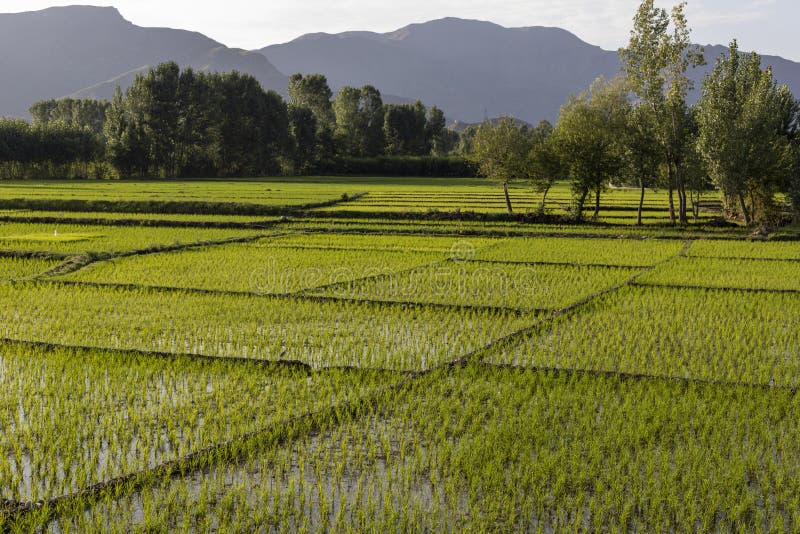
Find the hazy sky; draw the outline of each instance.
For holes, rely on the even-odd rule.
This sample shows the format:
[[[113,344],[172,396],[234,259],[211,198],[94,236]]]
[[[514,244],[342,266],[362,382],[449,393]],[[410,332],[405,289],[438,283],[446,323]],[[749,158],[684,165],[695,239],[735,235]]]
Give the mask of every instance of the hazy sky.
[[[505,26],[558,26],[568,29],[586,41],[614,50],[626,42],[633,13],[640,0],[392,0],[263,0],[259,1],[229,0],[215,2],[191,0],[111,0],[127,19],[140,26],[164,26],[199,31],[227,45],[250,49],[287,41],[305,33],[321,31],[333,33],[348,30],[390,31],[410,23],[450,16],[494,21]],[[689,0],[688,14],[695,41],[704,44],[727,44],[733,36],[738,38],[742,49],[780,55],[800,61],[800,41],[797,36],[800,13],[800,0]],[[44,0],[0,0],[0,12],[17,12],[73,3],[109,5],[109,1],[56,2]],[[666,8],[679,0],[659,3]]]

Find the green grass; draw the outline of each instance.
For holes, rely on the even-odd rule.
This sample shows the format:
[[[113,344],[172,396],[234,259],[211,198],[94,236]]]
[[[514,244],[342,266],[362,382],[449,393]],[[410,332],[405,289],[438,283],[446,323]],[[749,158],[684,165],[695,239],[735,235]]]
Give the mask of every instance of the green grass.
[[[658,381],[633,381],[470,367],[436,375],[406,393],[385,394],[380,406],[307,437],[295,437],[274,448],[253,448],[241,462],[211,467],[201,478],[191,475],[159,479],[139,493],[118,498],[107,497],[88,511],[75,507],[61,523],[79,531],[111,524],[133,524],[136,529],[205,530],[210,524],[226,532],[268,528],[278,531],[512,531],[754,531],[765,527],[791,530],[797,521],[800,425],[793,415],[800,407],[796,393],[769,390],[754,396],[751,388],[715,388]]]
[[[136,227],[120,226],[100,226],[54,223],[0,223],[0,250],[33,251],[45,251],[74,254],[80,254],[88,252],[121,252],[173,245],[177,243],[185,244],[262,235],[267,234],[268,230],[252,230],[189,228]]]
[[[644,227],[634,226],[639,191],[613,188],[603,195],[599,222],[549,224],[506,217],[501,187],[482,179],[305,177],[262,180],[71,182],[0,182],[0,261],[0,532],[39,532],[522,531],[573,532],[795,531],[800,523],[800,429],[796,418],[800,377],[800,249],[797,241],[747,242],[748,228],[709,225],[716,212],[701,212],[701,223],[683,228],[668,225],[666,192],[647,190]],[[523,182],[510,189],[517,214],[537,209],[541,197]],[[560,218],[573,204],[568,184],[557,184],[548,197],[547,212]],[[10,210],[16,198],[40,202],[41,210]],[[336,203],[313,211],[298,207],[328,200]],[[14,501],[45,501],[45,505],[19,508]]]

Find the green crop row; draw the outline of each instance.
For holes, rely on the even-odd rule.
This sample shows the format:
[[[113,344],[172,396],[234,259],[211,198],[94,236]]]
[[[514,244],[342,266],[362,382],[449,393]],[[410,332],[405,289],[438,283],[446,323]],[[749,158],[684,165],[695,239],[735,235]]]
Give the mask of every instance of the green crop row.
[[[701,286],[719,288],[727,288],[800,291],[800,261],[786,261],[743,259],[725,259],[698,257],[682,258],[644,276],[640,281],[644,283],[668,285]]]
[[[404,370],[425,369],[455,359],[536,321],[535,316],[487,310],[445,310],[410,306],[331,302],[271,297],[196,294],[179,291],[159,291],[40,283],[36,284],[0,285],[0,338],[38,341],[112,349],[130,349],[273,360],[298,360],[316,367],[345,366]]]
[[[46,500],[127,474],[148,469],[218,443],[228,441],[298,415],[353,399],[392,382],[392,376],[363,372],[358,374],[333,371],[313,373],[288,368],[278,369],[216,361],[124,355],[97,351],[59,349],[55,350],[0,344],[0,486],[0,496],[18,501]]]
[[[249,230],[144,227],[108,226],[96,226],[65,224],[49,224],[6,223],[0,225],[0,249],[24,251],[46,251],[78,254],[89,252],[121,252],[175,244],[223,240],[227,239],[263,235],[266,231]]]
[[[11,280],[26,278],[41,274],[57,266],[60,262],[55,260],[35,259],[0,258],[0,283]]]
[[[624,289],[595,300],[578,313],[561,317],[511,347],[489,353],[486,360],[494,363],[551,368],[582,369],[730,382],[740,382],[800,387],[800,305],[800,294],[757,294],[712,290],[637,287]]]
[[[212,465],[202,472],[154,480],[143,490],[118,496],[109,493],[92,506],[67,507],[50,527],[65,530],[141,531],[155,528],[173,531],[460,531],[483,532],[534,531],[645,531],[792,531],[800,520],[800,473],[798,393],[778,390],[754,391],[745,387],[716,387],[647,380],[639,381],[469,367],[433,376],[407,392],[387,392],[375,409],[309,435],[298,435],[278,447],[252,448],[235,464]]]

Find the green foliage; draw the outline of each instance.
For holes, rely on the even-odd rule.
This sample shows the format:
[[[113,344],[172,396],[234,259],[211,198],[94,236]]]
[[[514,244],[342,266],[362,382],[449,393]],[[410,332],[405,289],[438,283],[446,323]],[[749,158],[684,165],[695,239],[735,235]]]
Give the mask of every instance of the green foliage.
[[[18,177],[27,178],[29,172],[47,176],[56,175],[74,177],[88,177],[89,171],[88,164],[102,156],[103,146],[101,138],[87,127],[77,127],[62,121],[56,121],[47,123],[41,122],[32,125],[20,120],[0,119],[0,169],[6,177]]]
[[[732,41],[728,54],[721,57],[714,70],[705,82],[698,115],[700,130],[698,145],[716,186],[722,190],[729,212],[738,213],[746,224],[774,219],[776,209],[775,196],[779,191],[786,192],[791,189],[793,160],[790,143],[799,108],[787,88],[778,86],[770,69],[762,70],[759,56],[754,53],[744,57],[739,54],[737,42]]]
[[[666,160],[670,196],[675,188],[679,197],[678,217],[682,225],[687,223],[688,198],[683,155],[687,147],[692,141],[687,129],[688,111],[686,97],[692,86],[687,70],[704,64],[703,50],[692,44],[685,12],[686,2],[678,3],[669,13],[664,9],[655,7],[654,0],[643,0],[636,13],[628,47],[620,50],[620,55],[629,87],[639,98],[653,119],[656,134],[654,140],[660,147]],[[671,202],[670,216],[674,223],[675,213]]]
[[[121,176],[140,175],[171,177],[202,174],[216,176],[267,175],[279,172],[279,159],[287,150],[289,139],[289,120],[286,105],[276,92],[264,92],[256,78],[235,72],[224,74],[195,73],[190,68],[181,73],[175,63],[167,63],[150,70],[147,75],[139,75],[126,93],[117,92],[112,102],[105,128],[110,160]]]
[[[386,145],[386,154],[390,156],[419,156],[428,154],[430,150],[427,128],[427,112],[425,106],[418,101],[413,104],[390,104],[385,107],[384,130]]]
[[[621,173],[624,167],[624,133],[631,107],[622,80],[607,81],[600,79],[593,84],[589,92],[572,98],[562,109],[553,135],[560,159],[571,182],[576,201],[575,218],[582,219],[584,203],[590,192],[594,192],[596,197],[594,218],[598,217],[599,213],[601,192],[607,184]]]
[[[334,109],[336,117],[336,130],[335,134],[339,155],[347,157],[373,157],[381,154],[384,149],[383,129],[384,119],[384,113],[383,104],[380,93],[372,86],[366,86],[360,89],[345,87],[340,90],[334,105]]]
[[[98,135],[102,135],[107,111],[110,105],[108,101],[100,101],[88,99],[76,99],[67,98],[57,100],[53,99],[36,102],[29,110],[34,122],[38,124],[47,124],[60,123],[76,129],[87,128]]]
[[[513,212],[508,190],[508,182],[525,175],[528,154],[530,150],[529,136],[526,130],[509,117],[504,117],[495,124],[488,121],[479,126],[472,139],[470,157],[478,166],[481,174],[502,184],[504,191],[507,209],[509,213]]]

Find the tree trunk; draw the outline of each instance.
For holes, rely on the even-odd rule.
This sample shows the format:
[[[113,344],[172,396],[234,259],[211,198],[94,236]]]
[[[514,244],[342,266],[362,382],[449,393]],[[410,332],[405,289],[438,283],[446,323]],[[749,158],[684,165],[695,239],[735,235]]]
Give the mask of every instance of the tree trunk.
[[[600,199],[601,193],[599,187],[595,192],[595,206],[594,211],[593,218],[595,221],[599,218],[600,204]]]
[[[670,221],[672,225],[676,224],[675,208],[674,201],[674,174],[672,165],[668,163],[668,179],[669,201],[669,211]]]
[[[541,202],[540,210],[543,215],[545,213],[546,205],[546,199],[548,194],[551,187],[549,184],[544,190]]]
[[[746,202],[743,194],[739,192],[738,196],[741,210],[745,225],[748,226],[750,225],[750,218],[749,213],[747,209]]]
[[[641,177],[639,181],[640,183],[640,198],[638,207],[637,218],[637,226],[642,226],[643,222],[642,217],[643,219],[643,205],[645,197],[645,182]]]
[[[675,169],[675,177],[679,198],[679,221],[681,225],[688,225],[688,220],[687,213],[688,205],[685,180],[683,175],[682,162],[680,158],[676,158],[674,165]]]
[[[508,190],[508,185],[507,181],[503,181],[503,187],[506,205],[509,214],[513,214],[513,211]]]
[[[584,188],[578,201],[576,209],[576,220],[582,220],[583,216],[583,208],[584,204],[589,192],[588,188]]]

